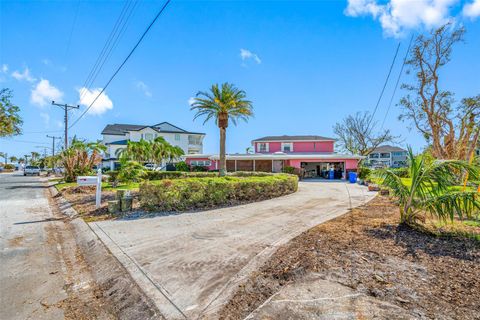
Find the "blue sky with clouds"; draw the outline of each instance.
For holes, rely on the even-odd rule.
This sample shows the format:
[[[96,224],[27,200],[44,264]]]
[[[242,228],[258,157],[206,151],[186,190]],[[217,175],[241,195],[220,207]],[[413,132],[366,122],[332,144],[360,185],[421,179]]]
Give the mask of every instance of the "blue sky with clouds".
[[[442,86],[455,92],[458,99],[480,93],[480,0],[395,0],[387,1],[365,0],[335,1],[177,1],[173,0],[129,61],[86,116],[71,129],[70,135],[92,140],[101,138],[100,131],[108,123],[152,124],[167,121],[188,130],[206,132],[205,152],[216,152],[218,148],[218,130],[213,123],[194,121],[187,101],[199,90],[206,90],[213,83],[228,81],[245,90],[253,103],[256,116],[248,122],[230,127],[227,134],[227,152],[244,152],[252,139],[265,135],[298,134],[332,135],[333,124],[348,114],[363,110],[373,111],[398,43],[401,43],[399,55],[376,117],[379,124],[383,121],[396,78],[411,34],[450,20],[467,27],[466,42],[455,47],[452,61],[442,72]],[[0,86],[14,89],[14,102],[22,108],[24,135],[0,140],[0,150],[18,156],[51,144],[45,134],[62,135],[63,115],[59,108],[50,105],[51,99],[81,106],[80,112],[71,112],[71,121],[75,120],[99,91],[130,50],[163,3],[158,1],[131,2],[128,12],[133,9],[125,29],[94,82],[85,89],[84,84],[126,2],[116,1],[0,1]],[[420,135],[396,119],[400,109],[393,104],[384,125],[418,150],[425,144]],[[403,93],[399,89],[393,102],[397,102]]]

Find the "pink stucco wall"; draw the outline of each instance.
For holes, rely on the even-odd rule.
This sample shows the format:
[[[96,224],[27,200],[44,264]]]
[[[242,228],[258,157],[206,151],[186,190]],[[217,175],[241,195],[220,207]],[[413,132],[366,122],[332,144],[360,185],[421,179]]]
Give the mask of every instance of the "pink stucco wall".
[[[356,170],[358,166],[358,160],[354,159],[327,159],[329,160],[323,159],[302,159],[298,160],[294,159],[296,160],[289,160],[289,165],[293,167],[300,168],[302,162],[345,162],[346,164],[346,170]]]
[[[316,152],[334,152],[334,141],[308,141],[302,142],[293,142],[293,153]],[[261,152],[259,149],[259,142],[255,142],[255,151],[258,153],[272,153],[281,151],[281,146],[282,142],[268,142],[269,146],[269,152]]]
[[[187,158],[185,162],[189,165],[191,165],[191,161],[196,161],[200,160],[201,161],[209,160],[211,163],[211,165],[206,168],[209,170],[216,170],[216,162],[215,160],[211,160],[207,158],[203,157],[205,158],[198,157],[200,158]]]

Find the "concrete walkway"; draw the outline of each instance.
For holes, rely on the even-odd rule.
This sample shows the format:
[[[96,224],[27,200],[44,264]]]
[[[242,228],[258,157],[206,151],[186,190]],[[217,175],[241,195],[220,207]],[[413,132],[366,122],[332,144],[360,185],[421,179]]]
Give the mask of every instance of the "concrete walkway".
[[[301,182],[297,193],[274,199],[246,205],[194,213],[125,221],[108,221],[91,223],[91,226],[112,252],[125,266],[135,280],[155,302],[162,313],[168,319],[178,319],[215,318],[215,314],[228,299],[242,280],[258,267],[280,246],[302,232],[316,225],[346,213],[348,209],[362,204],[370,200],[375,194],[367,191],[365,187],[341,182]]]

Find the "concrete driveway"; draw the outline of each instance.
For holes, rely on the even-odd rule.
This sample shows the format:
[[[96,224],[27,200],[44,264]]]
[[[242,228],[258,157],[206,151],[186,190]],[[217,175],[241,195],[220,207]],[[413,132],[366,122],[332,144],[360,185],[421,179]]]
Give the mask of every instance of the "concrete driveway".
[[[344,182],[312,182],[300,182],[298,193],[274,199],[246,205],[194,213],[133,220],[96,222],[90,224],[92,228],[127,269],[135,280],[155,302],[160,310],[167,319],[178,319],[215,318],[215,312],[226,302],[242,280],[258,267],[280,246],[302,232],[316,225],[346,213],[350,207],[358,206],[370,200],[375,194],[355,184],[348,184]]]

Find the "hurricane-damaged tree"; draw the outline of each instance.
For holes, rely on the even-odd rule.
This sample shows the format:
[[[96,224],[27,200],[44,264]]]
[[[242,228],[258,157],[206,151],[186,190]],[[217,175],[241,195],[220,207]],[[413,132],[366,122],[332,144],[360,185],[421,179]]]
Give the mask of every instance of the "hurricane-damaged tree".
[[[400,103],[403,112],[400,117],[401,120],[410,120],[415,128],[420,132],[431,146],[433,156],[440,159],[452,159],[469,160],[479,138],[480,128],[480,94],[474,97],[462,99],[460,103],[456,103],[452,92],[440,89],[441,79],[441,69],[450,61],[453,47],[457,43],[463,41],[465,30],[462,26],[458,28],[449,23],[437,29],[432,31],[427,35],[421,35],[417,37],[409,58],[405,64],[411,68],[408,73],[413,72],[414,76],[413,84],[403,84],[401,88],[406,89],[409,93],[401,99]]]
[[[340,122],[335,124],[334,128],[334,132],[338,139],[338,143],[340,148],[353,154],[363,155],[367,155],[376,148],[381,145],[387,143],[395,143],[398,139],[398,137],[392,135],[388,129],[376,130],[376,124],[369,112],[358,112],[353,115],[349,115]]]

